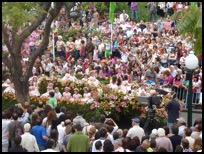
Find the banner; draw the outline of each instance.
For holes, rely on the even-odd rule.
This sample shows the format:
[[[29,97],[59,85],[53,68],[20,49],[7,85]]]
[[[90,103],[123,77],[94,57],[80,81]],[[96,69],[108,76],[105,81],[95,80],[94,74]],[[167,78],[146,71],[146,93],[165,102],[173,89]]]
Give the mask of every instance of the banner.
[[[195,6],[196,6],[198,2],[190,2],[190,5]]]
[[[112,25],[114,21],[114,12],[116,8],[116,2],[110,2],[109,18],[110,22]]]

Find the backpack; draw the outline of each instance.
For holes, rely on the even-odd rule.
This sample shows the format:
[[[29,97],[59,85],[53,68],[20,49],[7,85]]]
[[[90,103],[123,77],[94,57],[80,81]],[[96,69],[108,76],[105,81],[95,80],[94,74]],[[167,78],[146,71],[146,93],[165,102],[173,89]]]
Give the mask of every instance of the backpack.
[[[23,132],[21,125],[21,122],[17,122],[19,123],[15,126],[14,134],[14,138],[18,136],[20,136],[24,133]]]

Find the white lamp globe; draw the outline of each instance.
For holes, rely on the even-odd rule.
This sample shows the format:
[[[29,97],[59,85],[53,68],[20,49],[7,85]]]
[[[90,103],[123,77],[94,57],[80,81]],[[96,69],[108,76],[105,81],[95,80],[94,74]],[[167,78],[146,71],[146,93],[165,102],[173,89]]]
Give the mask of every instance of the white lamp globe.
[[[192,70],[196,69],[196,68],[198,65],[198,58],[195,56],[193,51],[190,51],[187,57],[186,56],[185,64],[187,69]]]

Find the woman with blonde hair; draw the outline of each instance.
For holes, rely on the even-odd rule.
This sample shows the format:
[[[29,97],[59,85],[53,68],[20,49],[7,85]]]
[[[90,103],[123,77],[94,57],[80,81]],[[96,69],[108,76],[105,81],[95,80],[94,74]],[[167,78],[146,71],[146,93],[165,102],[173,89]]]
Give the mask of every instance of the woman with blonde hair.
[[[67,152],[66,146],[67,146],[70,135],[71,137],[72,131],[72,126],[71,125],[67,125],[65,129],[65,135],[63,139],[62,148],[63,151],[66,152]]]
[[[202,152],[202,139],[199,137],[197,137],[194,142],[193,149],[194,152]]]
[[[89,136],[90,144],[92,144],[92,143],[95,139],[96,128],[97,127],[93,126],[89,129],[89,134],[88,132]]]

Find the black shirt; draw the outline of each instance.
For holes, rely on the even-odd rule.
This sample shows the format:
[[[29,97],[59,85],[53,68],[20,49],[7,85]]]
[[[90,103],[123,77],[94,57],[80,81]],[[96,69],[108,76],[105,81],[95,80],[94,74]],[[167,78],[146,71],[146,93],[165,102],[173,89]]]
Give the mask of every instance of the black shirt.
[[[181,144],[182,136],[178,135],[174,135],[168,138],[172,141],[171,142],[173,147],[173,152],[175,152],[176,146]]]
[[[27,149],[26,149],[21,146],[14,146],[14,147],[8,150],[8,152],[28,152]]]
[[[168,104],[166,104],[165,108],[168,112],[168,122],[171,123],[177,123],[177,118],[179,118],[179,116],[180,104],[175,100],[170,101]]]

